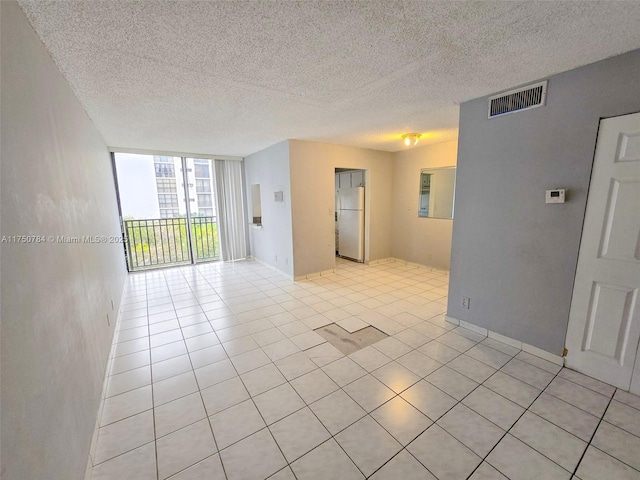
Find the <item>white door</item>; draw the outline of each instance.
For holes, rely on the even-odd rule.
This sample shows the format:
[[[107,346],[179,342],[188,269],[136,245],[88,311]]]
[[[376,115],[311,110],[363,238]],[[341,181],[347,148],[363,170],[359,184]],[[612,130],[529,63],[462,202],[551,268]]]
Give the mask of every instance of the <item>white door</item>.
[[[583,230],[567,334],[567,366],[625,390],[629,390],[640,337],[640,299],[638,293],[640,286],[640,113],[601,120],[596,149]]]

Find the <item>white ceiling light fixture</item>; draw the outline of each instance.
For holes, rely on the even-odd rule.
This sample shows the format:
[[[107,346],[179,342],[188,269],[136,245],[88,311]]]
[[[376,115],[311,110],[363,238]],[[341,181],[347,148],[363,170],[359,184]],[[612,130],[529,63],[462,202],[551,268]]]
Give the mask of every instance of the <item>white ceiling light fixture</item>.
[[[402,135],[402,139],[403,139],[406,146],[417,145],[418,141],[421,136],[421,134],[415,133],[410,133]]]

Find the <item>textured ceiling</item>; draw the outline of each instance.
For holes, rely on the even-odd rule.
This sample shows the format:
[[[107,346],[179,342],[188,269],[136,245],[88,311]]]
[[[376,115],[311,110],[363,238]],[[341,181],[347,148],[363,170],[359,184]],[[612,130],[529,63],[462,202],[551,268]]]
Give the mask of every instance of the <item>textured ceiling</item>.
[[[402,150],[401,133],[422,132],[421,145],[456,139],[459,103],[640,47],[640,1],[451,2],[447,1],[233,1],[63,1],[19,0],[23,10],[109,145],[120,147],[245,156],[285,139],[302,139],[392,151]]]

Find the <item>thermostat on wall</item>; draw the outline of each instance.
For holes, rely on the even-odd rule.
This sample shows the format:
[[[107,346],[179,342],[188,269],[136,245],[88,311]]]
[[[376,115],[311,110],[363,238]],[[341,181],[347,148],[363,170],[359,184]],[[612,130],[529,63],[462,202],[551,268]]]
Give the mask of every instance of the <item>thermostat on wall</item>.
[[[565,203],[565,189],[554,189],[552,190],[546,190],[546,204],[553,203]]]

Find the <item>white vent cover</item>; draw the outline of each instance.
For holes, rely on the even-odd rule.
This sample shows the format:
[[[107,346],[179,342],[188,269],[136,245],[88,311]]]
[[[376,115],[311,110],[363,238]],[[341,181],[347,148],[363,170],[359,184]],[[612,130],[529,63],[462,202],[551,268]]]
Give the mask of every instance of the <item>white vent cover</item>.
[[[545,81],[496,95],[489,98],[488,118],[491,118],[509,113],[536,108],[545,104],[547,81]]]

